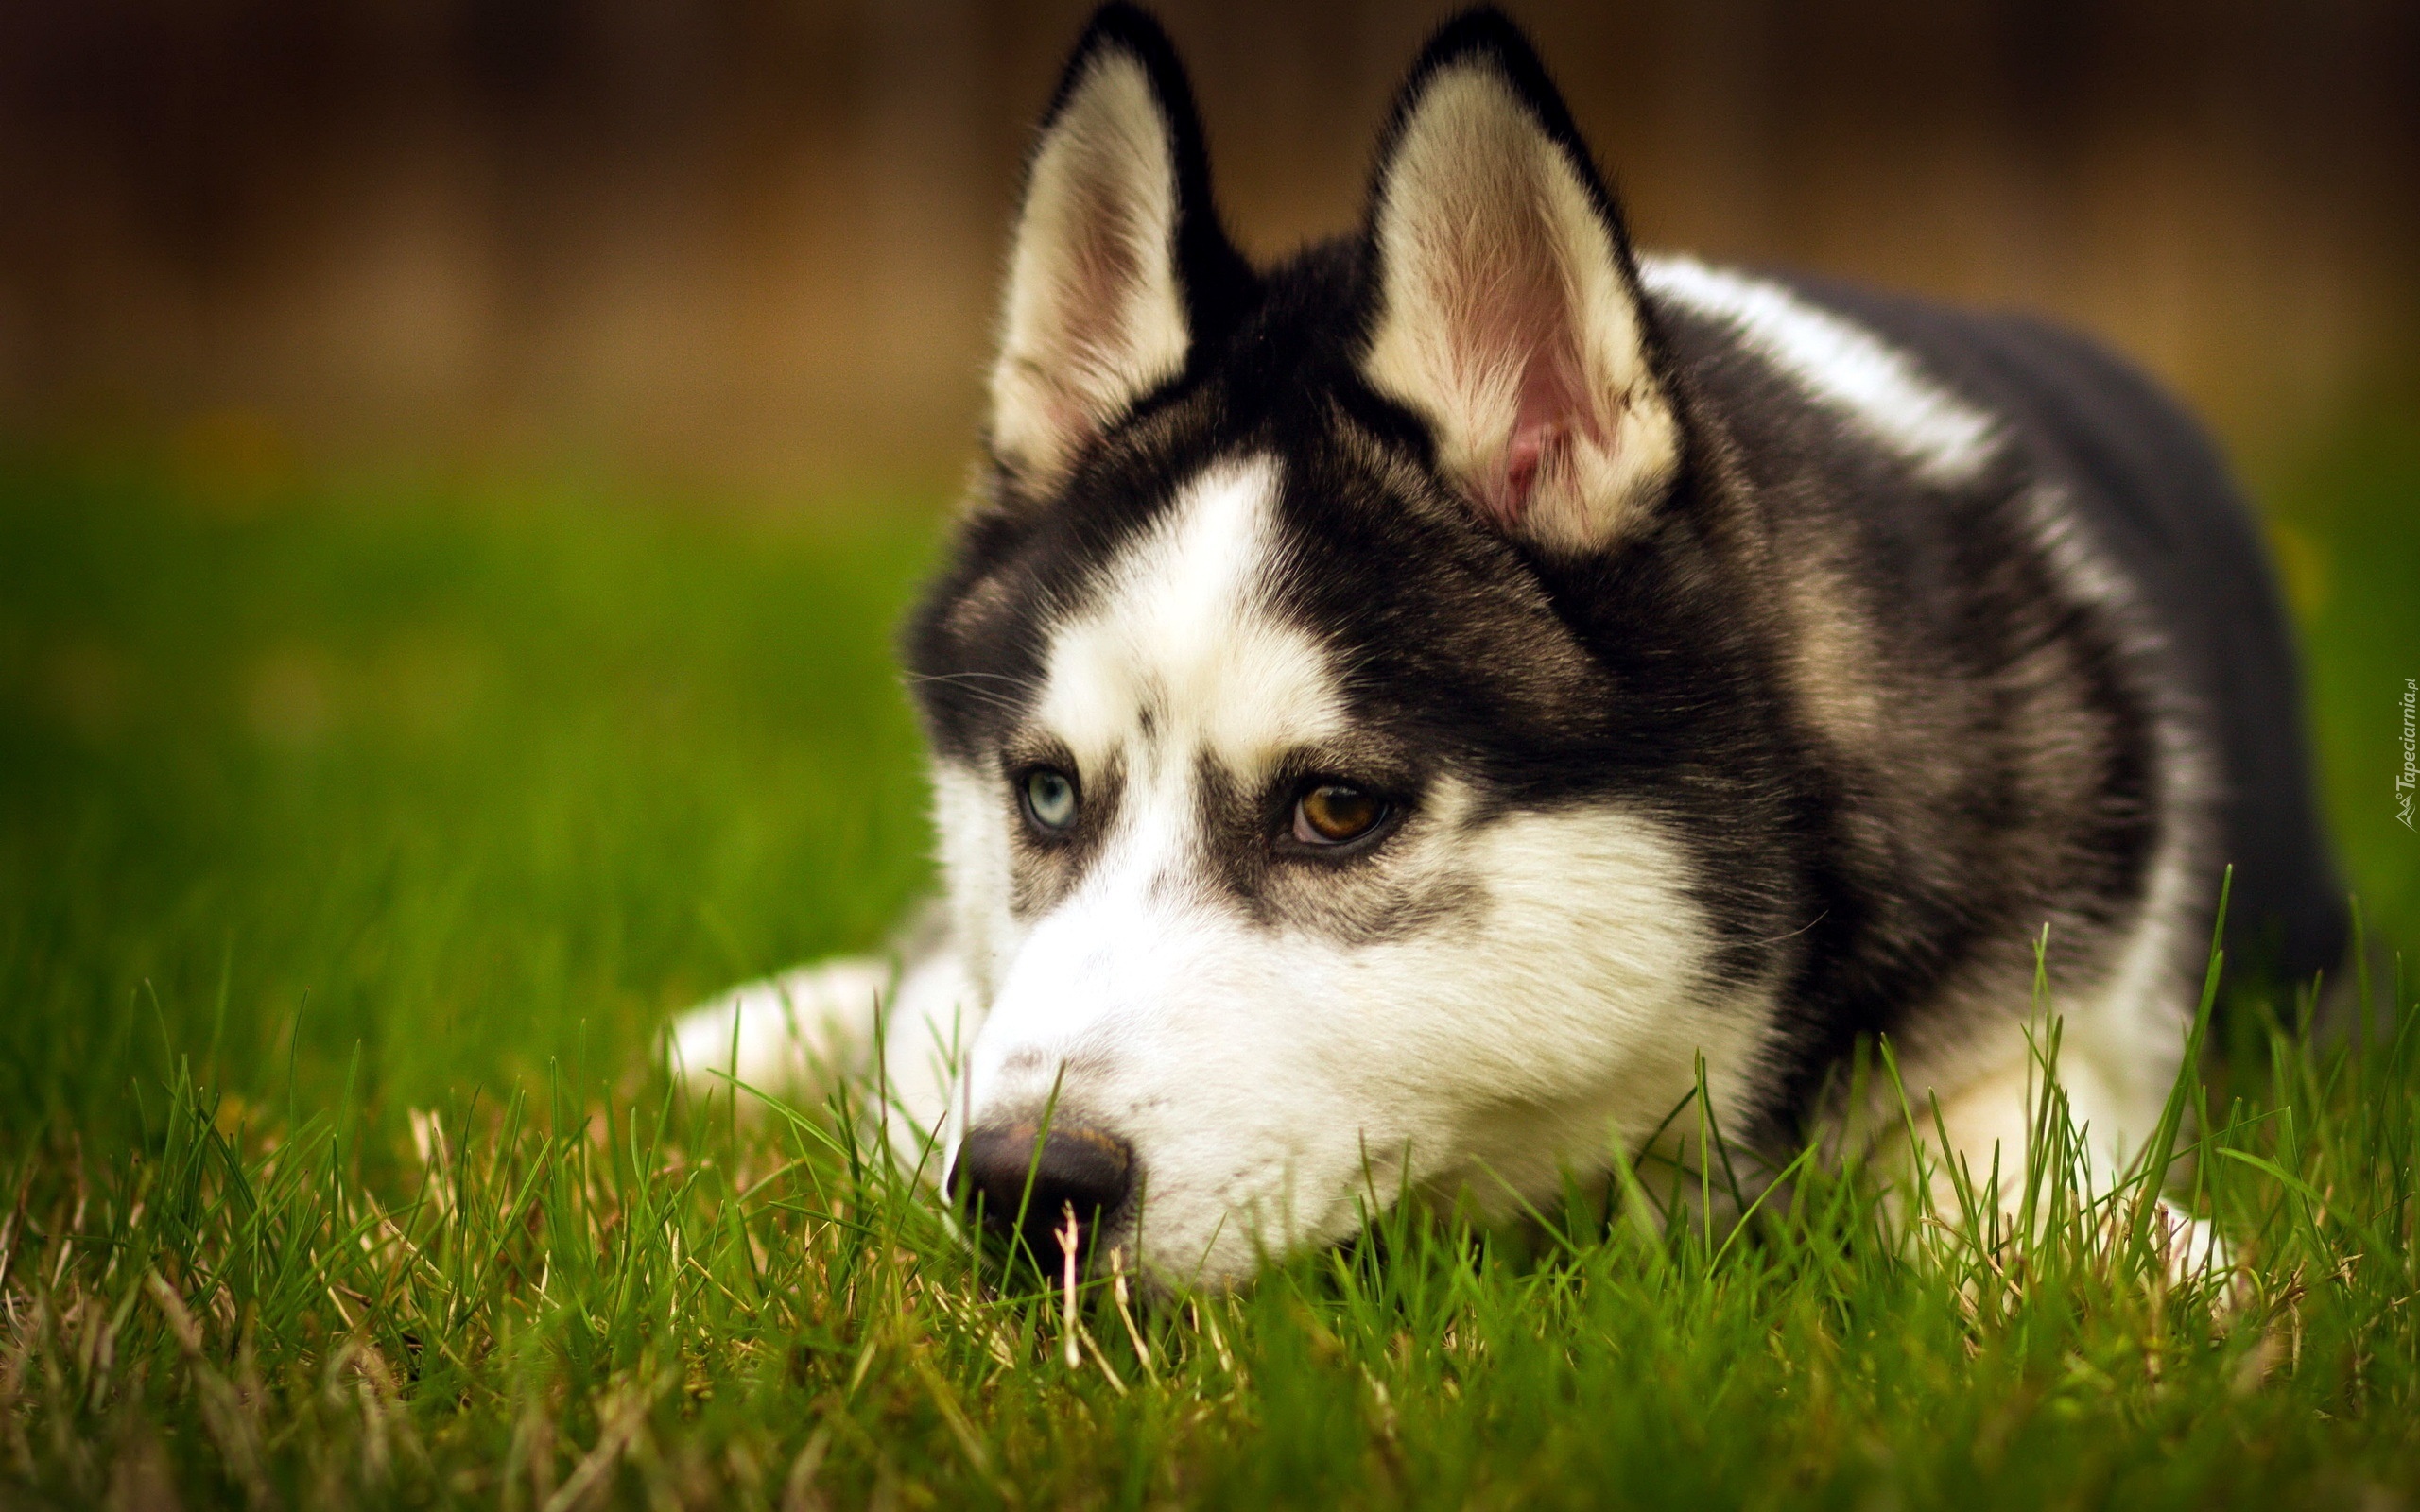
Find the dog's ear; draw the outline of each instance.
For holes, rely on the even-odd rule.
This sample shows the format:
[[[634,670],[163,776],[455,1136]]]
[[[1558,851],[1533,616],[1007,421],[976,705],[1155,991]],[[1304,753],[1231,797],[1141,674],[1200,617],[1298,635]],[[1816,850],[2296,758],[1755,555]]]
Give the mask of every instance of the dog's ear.
[[[1165,31],[1149,15],[1127,4],[1110,4],[1097,12],[1071,57],[1032,150],[1007,275],[999,353],[992,374],[991,440],[994,456],[1020,491],[1039,491],[1063,479],[1076,457],[1140,398],[1183,372],[1198,342],[1234,303],[1252,274],[1219,225],[1213,206],[1202,134],[1186,78]]]
[[[1449,22],[1426,48],[1398,98],[1378,155],[1367,224],[1365,381],[1429,422],[1441,466],[1483,515],[1509,532],[1563,554],[1605,546],[1669,481],[1679,464],[1680,428],[1640,307],[1638,278],[1617,209],[1534,51],[1516,26],[1498,12],[1482,9]]]

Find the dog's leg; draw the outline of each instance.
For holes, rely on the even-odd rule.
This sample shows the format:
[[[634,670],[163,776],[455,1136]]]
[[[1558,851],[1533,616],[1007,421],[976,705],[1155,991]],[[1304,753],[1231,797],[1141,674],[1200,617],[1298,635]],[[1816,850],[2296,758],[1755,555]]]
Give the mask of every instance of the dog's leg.
[[[940,1181],[958,1138],[958,1088],[984,1012],[980,994],[955,943],[942,936],[921,953],[905,957],[897,988],[882,1020],[881,1062],[875,1087],[885,1134],[900,1162],[925,1180]]]
[[[705,1085],[723,1073],[765,1091],[784,1096],[864,1068],[881,1001],[890,993],[897,968],[887,956],[835,957],[737,987],[683,1015],[674,1025],[671,1046],[675,1072],[693,1084]]]
[[[888,1138],[911,1165],[918,1163],[928,1135],[945,1128],[956,1073],[980,1022],[980,1001],[936,909],[907,933],[893,954],[833,958],[741,986],[682,1015],[672,1029],[671,1052],[675,1073],[698,1088],[719,1082],[723,1074],[770,1095],[808,1103],[845,1077],[872,1077]]]
[[[1911,1074],[1906,1083],[1914,1135],[1925,1146],[1934,1210],[1947,1219],[1960,1214],[1959,1183],[1962,1179],[1969,1197],[1999,1214],[2004,1234],[2021,1218],[2030,1183],[2029,1160],[2061,1148],[2043,1120],[2045,1072],[2035,1049],[2041,1039],[2013,1025],[2000,1044],[1946,1088]],[[2107,1064],[2108,1055],[2084,1035],[2067,1035],[2059,1049],[2055,1081],[2072,1134],[2073,1164],[2043,1175],[2100,1199],[2129,1174],[2152,1137],[2166,1099],[2156,1077],[2129,1074],[2130,1066]],[[2225,1245],[2210,1226],[2161,1197],[2155,1216],[2157,1234],[2172,1280],[2230,1265]]]

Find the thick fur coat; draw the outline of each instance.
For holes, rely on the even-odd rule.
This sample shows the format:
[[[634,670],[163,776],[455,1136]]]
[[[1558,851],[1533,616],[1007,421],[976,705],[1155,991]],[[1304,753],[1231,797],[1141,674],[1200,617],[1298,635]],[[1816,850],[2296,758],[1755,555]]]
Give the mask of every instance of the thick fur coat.
[[[930,1133],[956,1192],[1117,1245],[1161,1285],[1234,1283],[1268,1253],[1337,1239],[1398,1193],[1466,1194],[1500,1207],[1652,1143],[1703,1079],[1716,1126],[1745,1147],[1783,1148],[1846,1117],[1840,1069],[1860,1039],[1888,1036],[1910,1095],[1938,1102],[1953,1153],[2014,1189],[2028,1124],[2037,946],[2063,1031],[2060,1074],[2102,1182],[2139,1154],[2175,1077],[2228,864],[2238,943],[2283,974],[2333,964],[2342,926],[2311,801],[2290,638],[2254,524],[2198,429],[2139,376],[2083,340],[2040,323],[1633,252],[1618,207],[1529,43],[1492,11],[1450,23],[1416,61],[1383,134],[1361,230],[1263,269],[1237,253],[1216,216],[1201,126],[1167,38],[1139,11],[1113,5],[1086,31],[1038,135],[1009,266],[985,474],[904,644],[930,745],[945,900],[891,966],[844,961],[740,990],[682,1025],[685,1061],[767,1081],[862,1057],[879,1011],[898,1138]]]

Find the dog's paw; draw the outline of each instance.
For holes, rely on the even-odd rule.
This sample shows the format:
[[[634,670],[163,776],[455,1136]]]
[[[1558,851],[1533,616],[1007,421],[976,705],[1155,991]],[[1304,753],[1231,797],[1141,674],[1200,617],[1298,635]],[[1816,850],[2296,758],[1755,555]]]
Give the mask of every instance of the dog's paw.
[[[2166,1198],[2158,1200],[2151,1218],[2150,1240],[2167,1280],[2172,1284],[2216,1282],[2214,1296],[2221,1306],[2239,1300],[2244,1279],[2228,1243],[2208,1219],[2194,1217]]]
[[[753,1088],[775,1092],[827,1080],[862,1069],[873,1042],[877,1014],[895,979],[892,962],[876,956],[835,958],[740,986],[683,1015],[672,1028],[670,1049],[674,1073],[696,1085],[726,1073]]]

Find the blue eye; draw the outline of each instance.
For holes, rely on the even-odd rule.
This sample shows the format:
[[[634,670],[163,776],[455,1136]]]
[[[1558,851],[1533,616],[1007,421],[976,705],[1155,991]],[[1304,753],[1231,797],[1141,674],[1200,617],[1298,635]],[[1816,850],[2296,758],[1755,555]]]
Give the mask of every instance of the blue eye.
[[[1049,768],[1036,768],[1023,778],[1022,790],[1027,810],[1036,824],[1047,831],[1063,831],[1074,823],[1078,809],[1078,795],[1073,780],[1063,772]]]

